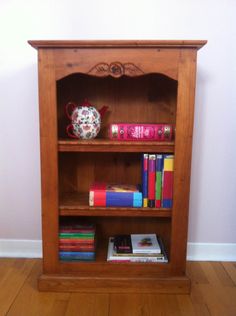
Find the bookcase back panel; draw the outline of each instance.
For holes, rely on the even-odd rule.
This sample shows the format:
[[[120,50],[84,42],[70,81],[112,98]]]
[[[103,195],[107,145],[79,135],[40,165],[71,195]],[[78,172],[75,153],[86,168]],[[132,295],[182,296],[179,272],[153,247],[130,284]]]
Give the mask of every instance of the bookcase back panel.
[[[88,193],[90,185],[94,182],[109,182],[134,184],[135,185],[141,183],[141,153],[98,153],[59,153],[59,175],[60,193],[73,192]]]
[[[177,90],[177,81],[160,74],[152,74],[135,77],[129,77],[123,76],[119,78],[108,77],[102,78],[79,74],[74,74],[57,81],[57,100],[58,122],[58,133],[60,138],[66,138],[66,127],[70,122],[65,114],[65,105],[69,102],[73,102],[78,106],[86,99],[99,110],[104,105],[109,107],[108,111],[105,115],[102,121],[102,128],[98,137],[108,137],[108,127],[110,123],[171,123],[175,125]]]

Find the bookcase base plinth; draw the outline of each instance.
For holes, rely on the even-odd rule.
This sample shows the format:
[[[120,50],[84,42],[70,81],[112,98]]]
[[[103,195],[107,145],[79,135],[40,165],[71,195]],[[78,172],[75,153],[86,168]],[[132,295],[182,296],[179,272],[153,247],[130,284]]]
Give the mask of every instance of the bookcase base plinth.
[[[190,281],[188,277],[184,276],[179,277],[157,278],[143,278],[139,277],[135,278],[110,278],[98,277],[94,278],[88,277],[79,277],[75,275],[54,275],[42,274],[38,280],[38,289],[41,291],[72,292],[95,293],[148,293],[183,294],[190,294]]]

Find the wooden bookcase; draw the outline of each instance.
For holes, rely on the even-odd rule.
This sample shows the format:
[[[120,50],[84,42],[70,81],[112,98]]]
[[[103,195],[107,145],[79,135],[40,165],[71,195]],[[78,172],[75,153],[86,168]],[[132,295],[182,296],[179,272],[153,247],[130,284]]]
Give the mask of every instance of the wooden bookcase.
[[[185,274],[186,258],[192,137],[197,50],[204,45],[207,41],[162,41],[28,41],[38,52],[40,126],[41,144],[42,206],[43,270],[38,283],[39,290],[48,291],[115,292],[190,293],[190,282]],[[141,181],[140,159],[142,153],[175,153],[174,174],[174,186],[173,209],[143,208],[115,208],[89,207],[88,200],[89,185],[94,181],[123,182],[135,184]],[[168,255],[169,263],[112,263],[106,261],[108,237],[123,233],[156,233],[163,239]],[[96,235],[97,241],[96,260],[92,262],[63,262],[58,259],[58,236],[59,222],[65,218],[87,220],[96,224]],[[64,113],[64,105],[70,101],[81,103],[86,98],[98,108],[104,105],[109,105],[109,111],[104,118],[99,136],[92,140],[79,140],[69,139],[64,130],[69,122]],[[110,122],[171,123],[175,125],[175,139],[170,142],[121,142],[109,140],[107,134],[108,127]]]

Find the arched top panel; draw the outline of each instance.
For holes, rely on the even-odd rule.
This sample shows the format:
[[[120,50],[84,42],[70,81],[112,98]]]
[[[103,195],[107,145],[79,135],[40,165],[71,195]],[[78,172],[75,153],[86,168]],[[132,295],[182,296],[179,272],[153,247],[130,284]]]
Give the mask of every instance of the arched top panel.
[[[83,48],[85,49],[56,49],[52,51],[54,61],[56,81],[74,73],[79,73],[97,77],[105,77],[110,76],[116,78],[118,78],[124,75],[130,77],[134,77],[154,73],[166,75],[176,81],[178,77],[179,61],[181,57],[181,50],[177,49],[176,50],[170,49],[161,49],[146,48],[140,49],[134,53],[132,49],[126,48],[119,49],[117,48],[110,50],[109,49],[105,50],[99,48],[89,49]]]
[[[74,82],[82,80],[88,80],[94,83],[97,81],[95,80],[103,79],[107,81],[119,79],[123,81],[131,80],[136,78],[136,82],[143,80],[147,81],[153,78],[161,82],[165,82],[168,84],[177,86],[178,81],[164,74],[158,73],[149,73],[145,74],[139,69],[131,69],[131,65],[127,65],[127,69],[120,69],[116,68],[115,72],[111,70],[108,64],[102,65],[96,65],[90,72],[86,74],[82,73],[73,73],[69,74],[64,77],[57,80],[58,84],[65,82],[70,82],[71,80]]]

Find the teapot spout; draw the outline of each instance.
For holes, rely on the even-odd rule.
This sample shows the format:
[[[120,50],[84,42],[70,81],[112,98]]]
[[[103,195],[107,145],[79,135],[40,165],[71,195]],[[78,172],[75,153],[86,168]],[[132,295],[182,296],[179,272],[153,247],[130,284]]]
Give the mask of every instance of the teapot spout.
[[[101,116],[102,119],[104,115],[105,114],[109,107],[108,106],[104,106],[99,110],[98,110]]]

